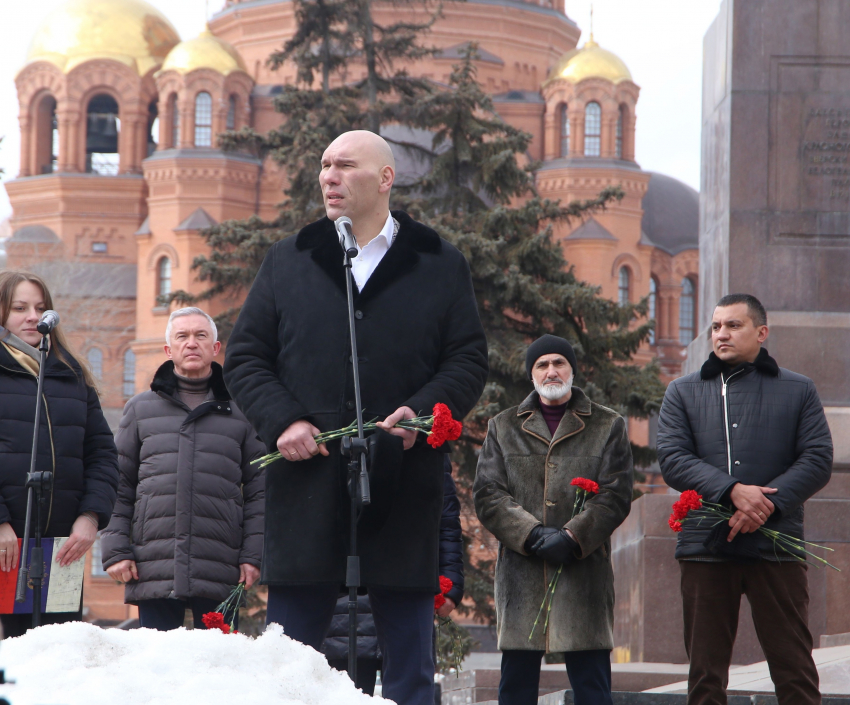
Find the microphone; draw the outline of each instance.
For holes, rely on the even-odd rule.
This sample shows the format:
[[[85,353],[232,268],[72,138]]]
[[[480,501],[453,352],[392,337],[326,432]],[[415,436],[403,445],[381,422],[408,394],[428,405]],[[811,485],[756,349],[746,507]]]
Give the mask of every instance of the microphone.
[[[354,259],[358,254],[357,244],[352,229],[352,222],[350,218],[346,216],[341,216],[335,222],[335,226],[340,242],[342,248],[349,258]]]
[[[43,335],[49,334],[59,323],[60,319],[59,314],[55,311],[51,310],[47,310],[43,314],[37,326],[37,331]]]

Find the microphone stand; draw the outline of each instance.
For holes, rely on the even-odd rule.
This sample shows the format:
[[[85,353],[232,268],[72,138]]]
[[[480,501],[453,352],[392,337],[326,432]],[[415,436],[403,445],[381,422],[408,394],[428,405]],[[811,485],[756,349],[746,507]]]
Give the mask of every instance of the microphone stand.
[[[24,533],[21,546],[19,562],[19,570],[16,588],[15,601],[19,603],[24,602],[28,578],[32,585],[33,601],[32,623],[33,629],[41,625],[41,603],[44,574],[44,561],[42,545],[42,510],[45,500],[45,492],[50,492],[52,488],[52,472],[44,471],[36,472],[36,464],[43,393],[43,388],[48,349],[48,334],[43,334],[40,346],[40,363],[37,381],[37,393],[30,468],[26,481],[27,501]],[[28,568],[27,563],[28,546],[30,535],[33,503],[36,507],[35,540]]]
[[[360,564],[357,543],[357,526],[361,508],[371,503],[367,463],[368,448],[363,429],[363,417],[361,397],[353,299],[352,257],[357,255],[356,248],[346,248],[343,243],[350,339],[357,427],[357,438],[346,437],[342,439],[341,454],[348,458],[348,488],[350,499],[350,543],[346,569],[346,586],[349,590],[348,609],[349,613],[348,670],[352,682],[356,682],[357,668],[357,593],[360,586]]]

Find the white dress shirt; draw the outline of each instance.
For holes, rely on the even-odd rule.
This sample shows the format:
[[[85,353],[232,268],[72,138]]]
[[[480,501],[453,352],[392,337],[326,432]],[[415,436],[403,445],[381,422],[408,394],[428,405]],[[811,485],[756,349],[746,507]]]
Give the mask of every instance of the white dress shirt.
[[[379,234],[375,237],[362,248],[357,244],[358,256],[352,259],[352,273],[359,290],[362,291],[368,280],[394,241],[398,226],[390,213],[387,218]]]

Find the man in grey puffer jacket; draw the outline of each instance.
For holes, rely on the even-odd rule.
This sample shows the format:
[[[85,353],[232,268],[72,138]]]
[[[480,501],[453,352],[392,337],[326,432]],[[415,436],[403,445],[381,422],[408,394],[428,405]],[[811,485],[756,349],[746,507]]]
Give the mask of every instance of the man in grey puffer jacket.
[[[762,346],[768,336],[767,315],[761,303],[751,295],[736,294],[723,297],[714,310],[711,335],[714,351],[699,372],[677,379],[668,386],[659,419],[657,452],[664,479],[674,490],[696,490],[705,501],[726,504],[734,513],[729,522],[684,522],[675,555],[680,560],[686,647],[690,661],[688,705],[725,705],[726,689],[742,594],[748,597],[758,638],[765,653],[780,705],[816,705],[821,702],[817,672],[811,653],[813,645],[807,622],[808,592],[805,562],[774,546],[771,539],[758,531],[761,526],[803,539],[803,503],[828,483],[831,473],[832,439],[815,386],[809,378],[779,367]]]
[[[166,331],[166,353],[170,359],[157,370],[150,390],[128,400],[116,437],[120,476],[117,502],[111,520],[102,537],[103,564],[110,576],[126,584],[125,602],[138,605],[141,626],[167,631],[182,626],[186,607],[192,610],[195,628],[203,628],[202,614],[213,611],[239,581],[250,587],[259,576],[262,555],[264,512],[264,472],[250,462],[263,455],[266,449],[245,417],[231,400],[224,383],[221,367],[212,360],[221,347],[213,320],[199,308],[185,308],[172,312]]]

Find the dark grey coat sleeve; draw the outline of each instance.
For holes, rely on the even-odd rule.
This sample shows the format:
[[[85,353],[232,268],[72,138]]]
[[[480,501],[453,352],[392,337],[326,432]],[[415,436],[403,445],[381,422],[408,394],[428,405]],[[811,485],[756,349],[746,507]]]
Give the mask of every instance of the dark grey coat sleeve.
[[[294,422],[308,416],[308,412],[281,382],[277,372],[277,358],[280,352],[278,336],[280,317],[276,307],[274,263],[278,247],[274,245],[266,255],[239,315],[228,343],[224,366],[225,381],[236,402],[268,448],[274,447],[279,436]]]
[[[115,437],[118,454],[119,473],[118,494],[109,524],[101,535],[102,561],[105,569],[122,560],[135,560],[132,548],[131,531],[138,481],[141,443],[138,434],[134,400],[130,399],[126,406]]]
[[[469,266],[465,258],[461,256],[458,260],[453,301],[441,325],[441,358],[438,370],[429,382],[401,405],[410,407],[416,414],[431,415],[435,403],[445,403],[451,410],[455,419],[463,419],[472,409],[481,396],[488,374],[487,342],[478,312]]]
[[[258,464],[251,463],[265,454],[265,446],[249,427],[242,450],[243,537],[239,563],[247,563],[259,568],[262,560],[265,498],[265,469],[260,469]]]
[[[103,415],[97,392],[88,386],[87,415],[84,443],[83,465],[84,469],[84,493],[80,502],[78,513],[93,512],[98,516],[98,529],[104,529],[110,521],[116,497],[116,489],[118,485],[118,463],[115,440]]]
[[[694,436],[675,380],[667,388],[659,416],[656,450],[663,478],[668,485],[678,491],[695,490],[709,502],[719,502],[737,481],[734,477],[697,457]]]
[[[831,476],[833,457],[833,443],[822,405],[813,382],[809,379],[802,409],[799,416],[796,440],[796,461],[783,473],[770,482],[770,486],[777,489],[777,493],[767,496],[782,514],[788,514],[796,509],[827,484]]]

